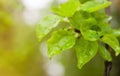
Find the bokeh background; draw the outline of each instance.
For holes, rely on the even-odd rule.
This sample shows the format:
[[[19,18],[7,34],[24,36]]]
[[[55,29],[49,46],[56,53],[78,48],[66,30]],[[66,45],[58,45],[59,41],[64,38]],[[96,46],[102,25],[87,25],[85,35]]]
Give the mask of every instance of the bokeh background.
[[[77,68],[77,61],[75,53],[75,51],[66,51],[61,54],[62,55],[56,56],[51,60],[50,61],[47,54],[47,50],[45,41],[44,41],[41,43],[38,42],[35,32],[36,26],[43,17],[51,13],[51,7],[55,6],[60,3],[67,1],[65,0],[0,0],[0,76],[104,76],[104,60],[98,55],[95,56],[89,63],[84,66],[81,70]],[[112,18],[111,26],[116,29],[120,28],[120,0],[112,0],[111,12],[112,14],[113,20]],[[120,76],[120,56],[113,58],[113,67],[111,72],[111,76]]]

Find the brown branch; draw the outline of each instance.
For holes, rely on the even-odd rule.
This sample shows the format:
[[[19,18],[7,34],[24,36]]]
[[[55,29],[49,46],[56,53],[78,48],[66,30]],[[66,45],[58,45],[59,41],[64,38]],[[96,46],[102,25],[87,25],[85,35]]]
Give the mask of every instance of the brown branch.
[[[106,61],[104,62],[105,66],[105,75],[103,76],[110,76],[110,72],[112,68],[112,62]],[[111,12],[110,7],[109,7],[105,9],[106,14],[109,16],[111,16]],[[111,53],[110,51],[112,49],[106,44],[106,49]],[[110,20],[109,25],[111,22]],[[109,1],[110,0],[108,0],[108,1]],[[112,54],[111,55],[112,57]]]
[[[112,62],[106,61],[105,62],[105,76],[110,76],[110,72],[112,68]]]

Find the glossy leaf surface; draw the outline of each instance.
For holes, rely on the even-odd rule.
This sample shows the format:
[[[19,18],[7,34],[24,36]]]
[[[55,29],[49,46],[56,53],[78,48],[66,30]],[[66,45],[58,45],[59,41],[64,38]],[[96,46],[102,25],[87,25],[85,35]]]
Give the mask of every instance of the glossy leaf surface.
[[[104,47],[106,46],[100,45],[100,51],[99,51],[101,56],[106,60],[108,61],[112,61],[112,58],[109,51]]]
[[[66,30],[57,30],[59,31],[55,31],[52,36],[47,42],[48,46],[48,54],[51,59],[54,55],[57,55],[64,51],[65,50],[69,49],[73,47],[75,43],[75,37],[73,32]]]
[[[79,39],[78,39],[76,44],[75,47],[76,52],[78,61],[78,66],[80,69],[93,58],[96,54],[98,49],[98,45],[96,41],[88,41],[82,38],[81,38]]]
[[[81,33],[83,37],[87,40],[94,41],[98,40],[100,36],[100,28],[97,24],[95,19],[94,18],[90,18],[85,21],[84,22],[80,28]]]
[[[36,31],[37,38],[38,38],[40,42],[50,31],[58,25],[62,18],[56,15],[48,15],[50,16],[46,16],[45,19],[44,17],[42,21],[41,19],[41,21],[38,25]]]
[[[103,42],[107,44],[113,49],[114,49],[115,53],[116,51],[116,56],[119,55],[120,51],[119,41],[117,39],[114,35],[106,35],[102,37],[101,40]]]

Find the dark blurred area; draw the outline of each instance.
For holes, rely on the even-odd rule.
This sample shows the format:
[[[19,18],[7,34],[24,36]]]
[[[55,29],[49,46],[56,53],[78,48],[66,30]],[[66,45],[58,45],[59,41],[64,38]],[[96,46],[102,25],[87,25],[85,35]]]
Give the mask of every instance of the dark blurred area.
[[[104,60],[98,55],[82,68],[81,70],[77,68],[77,61],[75,53],[75,51],[66,51],[61,54],[61,55],[55,57],[51,60],[50,61],[47,55],[47,50],[45,42],[41,43],[40,44],[36,38],[36,36],[35,32],[36,26],[43,17],[51,12],[50,10],[51,6],[54,6],[61,2],[63,2],[66,0],[34,0],[0,0],[0,76],[104,76]],[[111,26],[116,29],[119,29],[120,27],[120,0],[112,0],[112,4],[111,9],[113,20],[112,18]],[[111,76],[120,76],[120,56],[113,58],[113,67],[111,72]]]

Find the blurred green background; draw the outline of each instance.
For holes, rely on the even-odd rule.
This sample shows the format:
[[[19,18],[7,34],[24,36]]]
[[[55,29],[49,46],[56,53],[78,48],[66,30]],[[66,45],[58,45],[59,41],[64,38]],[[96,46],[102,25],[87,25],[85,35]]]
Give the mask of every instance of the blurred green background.
[[[77,67],[77,61],[76,56],[74,50],[72,51],[66,51],[64,52],[60,55],[55,57],[51,60],[50,61],[47,55],[47,50],[45,42],[39,43],[37,39],[36,38],[35,32],[36,26],[42,18],[46,15],[51,13],[50,8],[53,6],[55,6],[60,3],[66,1],[64,0],[0,0],[0,76],[104,76],[104,60],[98,55],[87,64],[80,70]],[[111,9],[113,18],[111,24],[113,28],[118,29],[120,26],[120,0],[112,0],[112,5]],[[113,67],[111,72],[111,76],[120,76],[120,58],[119,56],[113,58]]]

